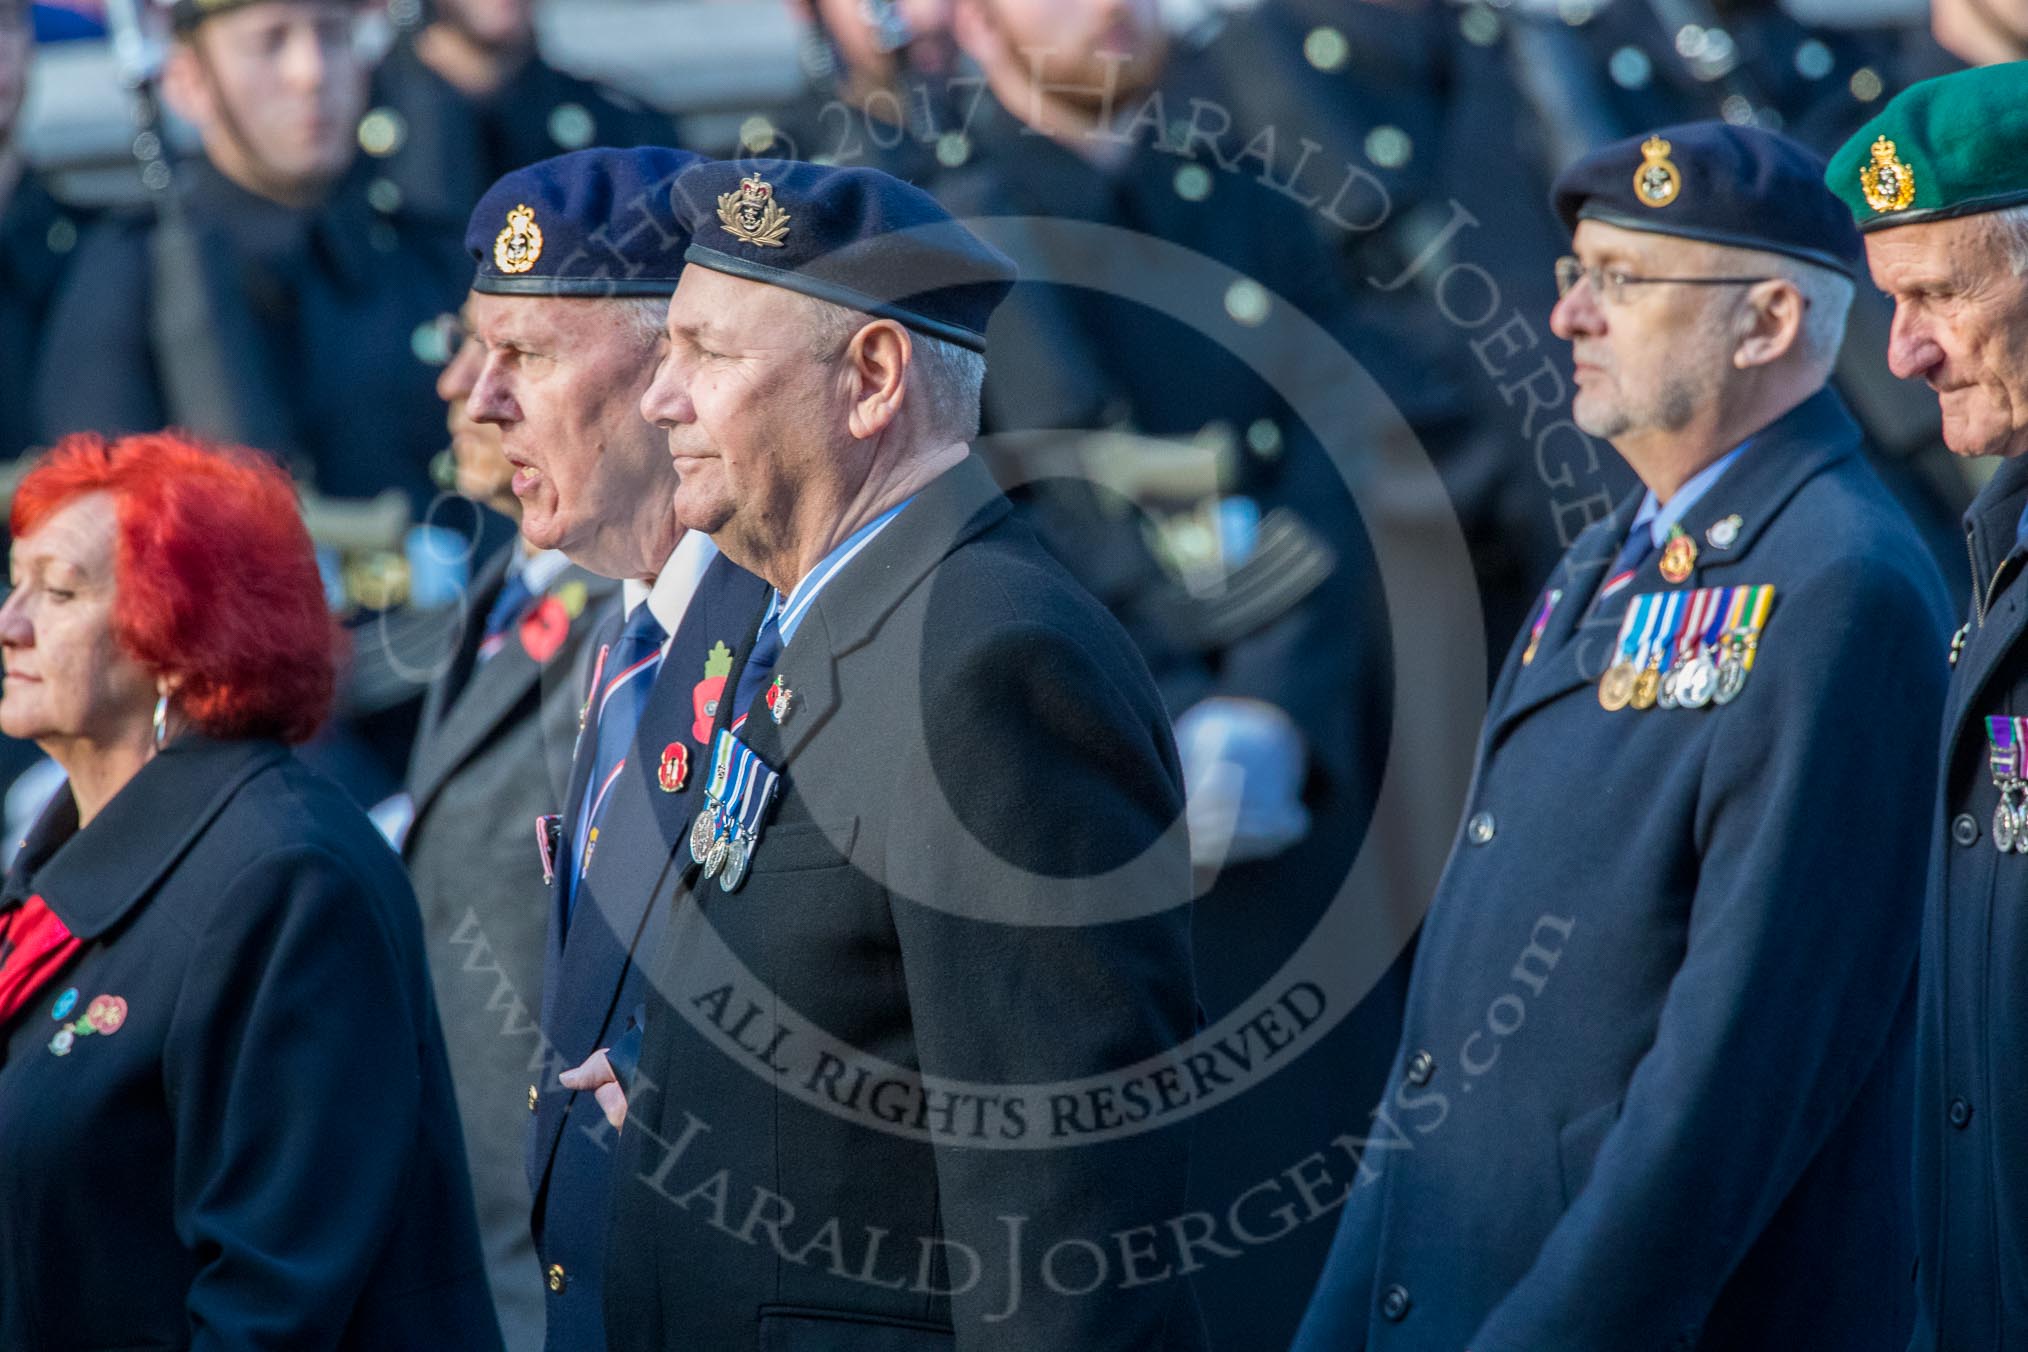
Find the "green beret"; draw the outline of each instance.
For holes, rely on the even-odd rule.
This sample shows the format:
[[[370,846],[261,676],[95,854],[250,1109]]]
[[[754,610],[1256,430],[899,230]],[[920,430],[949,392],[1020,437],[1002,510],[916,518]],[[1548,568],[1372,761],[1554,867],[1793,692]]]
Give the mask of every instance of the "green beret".
[[[1832,156],[1825,175],[1828,186],[1846,203],[1862,231],[1975,214],[2028,203],[2028,61],[1964,70],[1915,84],[1896,96]]]

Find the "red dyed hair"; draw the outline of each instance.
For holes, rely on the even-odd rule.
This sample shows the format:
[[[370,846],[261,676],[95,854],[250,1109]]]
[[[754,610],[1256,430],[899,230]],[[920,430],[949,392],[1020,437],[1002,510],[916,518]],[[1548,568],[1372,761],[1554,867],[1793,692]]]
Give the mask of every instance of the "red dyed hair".
[[[293,484],[277,464],[251,450],[209,445],[181,433],[163,432],[108,440],[90,432],[65,437],[22,478],[12,502],[11,527],[16,539],[31,533],[68,502],[95,491],[112,495],[116,512],[114,635],[130,655],[157,674],[181,679],[175,703],[204,733],[221,738],[272,737],[299,743],[314,732],[331,710],[340,637],[325,602],[323,587]]]

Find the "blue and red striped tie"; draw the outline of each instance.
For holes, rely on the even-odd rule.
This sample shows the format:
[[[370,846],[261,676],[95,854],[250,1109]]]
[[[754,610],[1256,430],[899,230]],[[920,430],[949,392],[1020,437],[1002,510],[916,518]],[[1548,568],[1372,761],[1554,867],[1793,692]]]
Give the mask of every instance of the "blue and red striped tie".
[[[658,669],[667,635],[644,600],[634,611],[604,657],[592,712],[595,731],[595,756],[592,775],[588,781],[578,830],[571,835],[573,858],[567,889],[566,925],[574,911],[580,883],[589,863],[587,856],[616,783],[626,767],[626,759]]]

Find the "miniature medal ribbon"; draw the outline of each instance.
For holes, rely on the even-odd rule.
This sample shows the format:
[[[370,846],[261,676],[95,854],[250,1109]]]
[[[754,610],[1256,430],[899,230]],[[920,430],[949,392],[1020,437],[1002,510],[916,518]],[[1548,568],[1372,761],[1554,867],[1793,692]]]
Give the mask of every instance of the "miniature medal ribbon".
[[[1529,638],[1521,659],[1523,666],[1531,665],[1551,614],[1563,595],[1561,589],[1551,589],[1544,593],[1530,627]]]

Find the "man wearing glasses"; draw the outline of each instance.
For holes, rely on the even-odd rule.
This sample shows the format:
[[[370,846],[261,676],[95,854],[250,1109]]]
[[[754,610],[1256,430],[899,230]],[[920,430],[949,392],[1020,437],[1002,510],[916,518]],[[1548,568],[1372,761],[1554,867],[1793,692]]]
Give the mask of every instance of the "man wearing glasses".
[[[1861,458],[1859,430],[1825,383],[1839,347],[1862,246],[1808,151],[1761,130],[1701,122],[1614,144],[1574,164],[1556,182],[1553,205],[1574,238],[1550,324],[1575,350],[1577,423],[1611,443],[1645,485],[1579,539],[1548,581],[1494,688],[1465,819],[1421,938],[1394,1074],[1375,1118],[1332,1255],[1297,1345],[1304,1352],[1410,1348],[1481,1352],[1832,1348],[1902,1352],[1911,1316],[1912,1234],[1906,1194],[1913,962],[1926,848],[1919,815],[1946,671],[1931,646],[1949,634],[1942,583],[1910,524]]]

